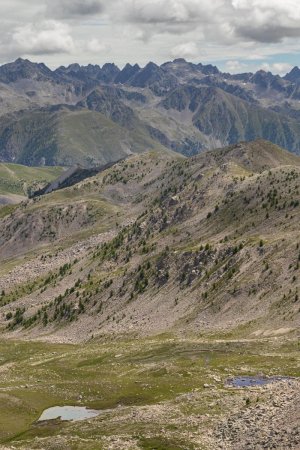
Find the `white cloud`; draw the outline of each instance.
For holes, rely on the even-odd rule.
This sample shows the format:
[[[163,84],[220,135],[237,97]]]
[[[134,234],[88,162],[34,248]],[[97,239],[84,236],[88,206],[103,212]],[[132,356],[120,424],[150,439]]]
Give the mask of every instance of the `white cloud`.
[[[28,24],[23,27],[20,27],[16,29],[12,36],[11,46],[14,52],[18,52],[21,54],[36,55],[58,53],[73,53],[75,46],[73,39],[70,34],[70,30],[67,25],[53,20],[48,20],[33,24]]]
[[[103,10],[103,5],[101,0],[46,0],[47,10],[47,14],[55,18],[66,19],[70,19],[78,17],[89,16],[101,13]]]
[[[211,18],[213,14],[215,14],[219,7],[224,3],[223,0],[216,0],[213,2],[209,0],[205,0],[201,1],[197,0],[122,0],[119,5],[123,5],[124,16],[129,20],[139,23],[184,23],[200,21],[203,22],[209,17]]]
[[[293,67],[293,65],[287,63],[283,63],[277,62],[279,63],[268,64],[270,63],[264,63],[261,67],[261,69],[267,71],[271,72],[275,74],[284,75],[289,72],[290,72]]]
[[[265,59],[265,55],[252,53],[250,55],[246,55],[245,58],[246,59],[250,61],[263,60]]]
[[[87,42],[86,48],[88,52],[93,53],[99,53],[106,52],[109,50],[109,46],[103,42],[101,42],[96,38],[93,39]]]
[[[81,63],[104,63],[108,59],[122,65],[127,62],[145,64],[149,60],[154,60],[159,63],[174,57],[197,58],[202,62],[229,61],[229,67],[232,62],[241,60],[266,61],[273,55],[287,53],[296,55],[300,49],[300,0],[56,0],[0,0],[0,15],[1,33],[0,52],[1,60],[5,62],[18,56],[44,55],[43,60],[52,66],[70,63],[75,60]]]
[[[154,33],[165,31],[177,33],[179,29],[183,34],[191,29],[205,31],[205,35],[211,40],[227,43],[231,43],[238,38],[248,41],[263,42],[278,42],[287,37],[295,37],[300,36],[300,3],[296,0],[186,0],[121,0],[113,3],[114,18],[135,23],[142,27],[151,24],[153,29],[147,31]]]
[[[194,42],[186,42],[188,43],[184,43],[177,46],[172,49],[172,53],[173,57],[178,58],[195,58],[198,54],[199,56],[199,50],[197,44]]]
[[[296,0],[232,0],[232,4],[236,12],[233,17],[236,33],[245,39],[261,42],[278,42],[287,37],[295,37],[300,36],[300,3]]]
[[[225,65],[227,71],[231,73],[240,73],[245,71],[247,67],[245,64],[237,60],[229,60],[231,61],[227,61]]]

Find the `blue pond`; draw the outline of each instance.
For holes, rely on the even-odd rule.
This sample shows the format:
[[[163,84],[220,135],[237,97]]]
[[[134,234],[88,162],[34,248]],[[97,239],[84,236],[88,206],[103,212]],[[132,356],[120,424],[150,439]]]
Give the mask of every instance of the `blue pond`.
[[[234,387],[253,387],[266,385],[275,382],[277,382],[290,379],[288,377],[276,376],[271,377],[261,376],[238,376],[240,377],[235,377],[227,381],[227,385]]]

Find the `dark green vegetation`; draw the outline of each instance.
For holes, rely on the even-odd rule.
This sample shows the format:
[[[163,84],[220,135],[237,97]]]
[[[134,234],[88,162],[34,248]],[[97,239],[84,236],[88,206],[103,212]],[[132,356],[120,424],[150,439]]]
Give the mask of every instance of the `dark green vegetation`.
[[[122,71],[113,64],[106,64],[102,67],[90,65],[85,67],[75,64],[52,71],[42,64],[36,64],[26,60],[19,59],[15,62],[0,67],[1,96],[6,105],[0,117],[0,160],[30,165],[54,165],[71,166],[76,162],[88,167],[118,160],[128,155],[155,149],[165,153],[167,149],[189,155],[194,155],[204,150],[234,144],[242,140],[267,139],[295,153],[300,153],[299,101],[300,95],[299,79],[293,75],[282,78],[263,71],[252,74],[233,75],[221,73],[216,67],[189,63],[181,59],[158,66],[152,63],[143,68],[127,65]],[[21,90],[22,81],[26,89]]]
[[[217,342],[215,336],[205,339],[197,337],[183,340],[167,336],[161,336],[154,339],[120,339],[115,342],[102,340],[79,346],[10,341],[0,342],[1,365],[0,396],[1,401],[0,420],[0,442],[19,448],[34,448],[95,449],[108,448],[109,439],[114,438],[116,449],[118,436],[127,442],[128,448],[149,449],[188,449],[205,448],[206,429],[229,408],[234,391],[223,386],[229,376],[262,373],[269,375],[283,374],[293,376],[300,376],[298,346],[292,341],[278,341],[274,343],[267,341],[238,342],[227,339]],[[72,424],[56,421],[40,424],[36,423],[43,410],[54,405],[83,405],[92,408],[104,410],[104,414],[92,420]],[[203,386],[210,383],[215,386],[213,392]],[[203,439],[203,447],[198,445],[199,439]],[[205,419],[196,423],[196,417]]]

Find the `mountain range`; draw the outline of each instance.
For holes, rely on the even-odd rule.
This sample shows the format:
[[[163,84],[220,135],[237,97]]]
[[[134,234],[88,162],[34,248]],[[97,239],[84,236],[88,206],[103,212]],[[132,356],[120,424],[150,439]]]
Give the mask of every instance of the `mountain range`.
[[[300,153],[300,69],[296,67],[284,77],[263,71],[234,75],[220,72],[216,66],[190,63],[181,58],[159,66],[151,61],[144,67],[128,64],[121,70],[114,64],[80,66],[76,64],[51,70],[44,65],[18,58],[15,62],[0,66],[0,161],[19,163],[31,166],[71,166],[77,163],[87,167],[109,163],[133,154],[151,150],[178,152],[188,156],[195,155],[202,151],[259,138],[266,139],[294,153]]]

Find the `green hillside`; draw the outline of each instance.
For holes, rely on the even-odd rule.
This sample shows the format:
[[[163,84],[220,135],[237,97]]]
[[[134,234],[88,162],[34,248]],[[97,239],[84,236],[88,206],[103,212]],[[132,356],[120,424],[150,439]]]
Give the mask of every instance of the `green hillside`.
[[[0,147],[7,149],[3,155],[4,160],[13,161],[30,166],[46,165],[51,166],[71,166],[79,162],[82,166],[100,165],[119,160],[132,153],[140,153],[154,149],[169,151],[159,143],[153,140],[142,127],[137,126],[130,130],[124,128],[98,112],[79,108],[58,107],[31,111],[25,111],[16,116],[9,115],[0,119]]]
[[[22,165],[5,163],[0,163],[0,195],[6,195],[11,194],[18,195],[22,195],[26,194],[28,188],[37,184],[44,184],[54,180],[62,173],[63,169],[62,167],[43,167],[39,168],[31,167],[27,167]]]

